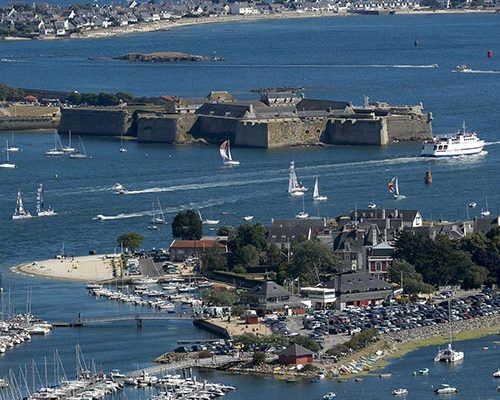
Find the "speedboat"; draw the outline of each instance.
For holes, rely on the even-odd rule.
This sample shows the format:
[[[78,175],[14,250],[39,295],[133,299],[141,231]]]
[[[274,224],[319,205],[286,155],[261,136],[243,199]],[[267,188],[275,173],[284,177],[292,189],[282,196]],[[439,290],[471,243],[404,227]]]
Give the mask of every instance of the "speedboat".
[[[464,64],[460,64],[455,67],[454,72],[467,73],[472,72],[472,69],[466,65]]]
[[[323,395],[322,399],[325,400],[332,400],[336,398],[336,394],[333,392],[329,392],[324,395]]]
[[[372,209],[376,209],[377,207],[377,206],[374,202],[370,202],[368,205],[368,208]]]
[[[296,216],[297,219],[305,219],[309,217],[309,214],[306,212],[303,211],[299,212]]]
[[[493,373],[493,377],[498,378],[500,378],[500,369],[497,370],[497,371]]]
[[[473,208],[477,207],[477,203],[475,202],[470,202],[468,205],[469,208]]]
[[[112,188],[114,191],[118,191],[125,190],[125,188],[122,184],[118,183],[114,183],[116,184],[113,184]]]
[[[397,388],[392,391],[392,394],[396,396],[402,396],[408,394],[408,390],[405,388]]]
[[[429,373],[429,369],[427,368],[422,368],[424,369],[420,369],[419,372],[420,375],[428,375]]]
[[[421,151],[421,156],[426,157],[449,157],[478,154],[482,152],[485,142],[478,137],[476,133],[472,131],[470,132],[467,131],[464,122],[463,129],[450,137],[433,137],[431,140],[425,141]]]
[[[442,384],[441,387],[435,390],[435,393],[440,395],[443,394],[451,394],[458,393],[458,389],[449,385],[450,384]]]
[[[245,221],[249,221],[253,220],[254,216],[250,215],[246,216],[245,215],[242,219]]]

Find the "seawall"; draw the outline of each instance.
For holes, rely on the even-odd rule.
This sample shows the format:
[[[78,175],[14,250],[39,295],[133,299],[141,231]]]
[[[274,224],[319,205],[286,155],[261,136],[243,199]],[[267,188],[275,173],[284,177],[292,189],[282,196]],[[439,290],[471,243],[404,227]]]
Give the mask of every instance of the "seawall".
[[[59,128],[59,133],[66,133],[70,131],[74,134],[89,135],[112,136],[118,136],[127,134],[132,123],[132,115],[126,110],[118,108],[92,108],[72,108],[62,109],[61,114],[61,122]]]
[[[60,121],[60,112],[59,107],[47,106],[40,106],[21,104],[15,104],[8,107],[0,107],[0,130],[19,130],[42,129],[57,129]]]

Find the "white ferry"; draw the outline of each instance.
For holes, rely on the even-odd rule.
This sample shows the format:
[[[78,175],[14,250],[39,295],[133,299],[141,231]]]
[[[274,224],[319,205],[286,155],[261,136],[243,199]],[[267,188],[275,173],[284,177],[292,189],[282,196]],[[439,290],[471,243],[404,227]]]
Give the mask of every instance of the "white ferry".
[[[434,138],[425,142],[422,148],[421,156],[428,157],[449,157],[467,155],[472,155],[480,153],[484,149],[485,142],[478,137],[475,132],[467,132],[464,123],[463,130],[450,137],[446,137]]]

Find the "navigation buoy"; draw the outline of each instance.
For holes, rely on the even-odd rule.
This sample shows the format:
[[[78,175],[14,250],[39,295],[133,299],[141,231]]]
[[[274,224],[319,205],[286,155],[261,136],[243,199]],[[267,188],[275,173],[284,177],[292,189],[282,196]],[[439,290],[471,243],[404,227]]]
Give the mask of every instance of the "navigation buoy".
[[[487,52],[487,56],[488,58],[492,58],[494,54],[492,50],[488,50]]]
[[[414,45],[416,47],[420,46],[419,45],[419,41],[418,38],[415,38]]]
[[[425,184],[432,184],[432,180],[433,180],[432,176],[432,172],[430,168],[425,171],[425,176],[424,178]]]

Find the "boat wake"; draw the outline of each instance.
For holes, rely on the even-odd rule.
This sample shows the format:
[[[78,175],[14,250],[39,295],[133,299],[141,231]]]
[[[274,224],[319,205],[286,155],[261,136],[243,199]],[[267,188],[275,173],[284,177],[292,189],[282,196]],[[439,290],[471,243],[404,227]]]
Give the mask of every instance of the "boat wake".
[[[466,70],[464,71],[452,71],[454,72],[466,74],[500,74],[500,71],[496,70]]]
[[[400,68],[423,69],[435,69],[439,67],[438,64],[214,64],[209,65],[211,66],[220,67],[241,68],[274,68],[272,67],[281,68]]]
[[[106,215],[100,214],[93,218],[91,219],[96,220],[116,220],[134,218],[143,217],[148,215],[152,215],[150,211],[146,211],[144,212],[139,212],[127,214],[123,213],[121,213],[117,215]]]
[[[487,142],[486,141],[485,146],[488,146],[500,144],[500,141],[495,141],[493,142]]]

